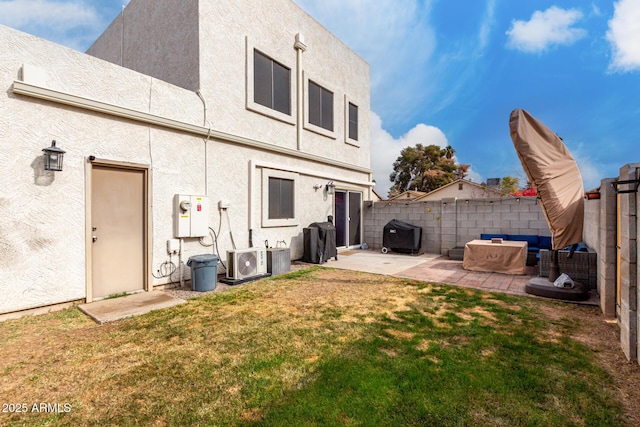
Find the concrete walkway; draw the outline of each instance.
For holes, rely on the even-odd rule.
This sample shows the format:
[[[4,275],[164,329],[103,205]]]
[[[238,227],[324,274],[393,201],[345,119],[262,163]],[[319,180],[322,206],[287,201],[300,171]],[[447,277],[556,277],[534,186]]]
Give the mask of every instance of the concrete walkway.
[[[100,301],[79,305],[78,308],[93,319],[98,323],[103,323],[110,322],[146,313],[155,310],[170,307],[187,302],[185,300],[174,297],[162,291],[153,291],[149,292],[143,292],[116,298],[106,299]]]

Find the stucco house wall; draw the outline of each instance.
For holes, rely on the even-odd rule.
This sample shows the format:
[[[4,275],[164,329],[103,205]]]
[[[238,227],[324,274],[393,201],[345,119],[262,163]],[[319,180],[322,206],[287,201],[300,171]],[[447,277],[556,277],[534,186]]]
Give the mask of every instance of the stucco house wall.
[[[292,49],[298,33],[309,34],[307,50],[326,55],[329,66],[307,69],[334,90],[335,139],[307,129],[294,113],[292,125],[247,109],[246,44],[249,38],[261,39],[276,19],[275,12],[264,26],[258,26],[259,11],[249,15],[258,29],[245,26],[243,31],[219,30],[233,40],[222,53],[229,68],[196,74],[203,85],[198,93],[104,60],[89,56],[11,29],[0,26],[0,41],[13,48],[0,51],[0,84],[4,89],[0,97],[0,181],[4,183],[0,199],[0,253],[7,261],[2,268],[0,314],[87,299],[87,241],[86,177],[90,156],[111,161],[146,165],[151,174],[151,220],[149,289],[177,280],[177,276],[156,278],[152,275],[167,258],[166,241],[173,238],[173,195],[178,194],[208,194],[210,201],[209,227],[220,231],[218,245],[223,262],[232,247],[231,233],[238,249],[285,241],[293,259],[302,257],[302,229],[312,222],[322,221],[334,213],[334,199],[322,190],[329,180],[339,189],[362,192],[362,200],[370,200],[368,65],[298,8],[287,0],[281,12],[292,13],[291,19],[278,19],[278,27],[288,27],[284,38],[263,43],[272,55]],[[284,227],[264,223],[266,204],[264,177],[270,174],[286,174],[295,178],[295,219]],[[359,103],[359,141],[344,141],[344,99]],[[63,172],[43,171],[42,150],[55,139],[66,152]],[[196,254],[212,251],[197,238],[184,238],[182,247],[181,262]],[[239,5],[251,9],[247,3],[219,2],[208,6],[225,15],[239,13]],[[133,0],[123,14],[132,18],[137,7],[152,4],[143,0]],[[204,51],[203,46],[216,47],[216,41],[202,41],[202,32],[198,32],[198,58]],[[226,212],[216,209],[220,199],[229,202]],[[192,33],[183,33],[182,40],[192,40]],[[103,38],[103,46],[118,46]],[[295,91],[291,105],[299,107]],[[188,279],[189,269],[184,267],[183,278]],[[184,2],[191,13],[195,4]],[[171,7],[181,3],[162,0]],[[337,72],[328,74],[332,63]],[[292,68],[293,79],[299,71]],[[186,56],[194,57],[187,47]]]
[[[20,32],[0,26],[0,41],[13,48],[0,51],[0,84],[3,88],[0,98],[0,175],[3,189],[0,206],[0,254],[5,260],[2,268],[0,313],[80,299],[85,297],[85,158],[90,155],[114,160],[150,164],[155,166],[154,218],[158,218],[154,235],[153,254],[162,254],[167,227],[162,218],[171,217],[170,197],[165,202],[163,192],[199,190],[196,171],[190,173],[163,166],[174,162],[174,156],[166,147],[180,146],[188,152],[202,145],[199,139],[63,105],[15,94],[14,89],[16,81],[113,103],[126,107],[165,115],[189,122],[196,122],[201,114],[198,96],[187,91]],[[43,171],[42,148],[49,146],[54,138],[66,152],[63,172]]]
[[[122,48],[122,15],[124,19],[125,66],[194,91],[199,90],[207,103],[207,121],[217,130],[337,160],[348,159],[349,163],[366,168],[370,166],[369,127],[369,65],[293,2],[289,0],[250,1],[246,0],[195,1],[161,0],[134,0],[86,53],[119,64]],[[291,70],[291,114],[285,117],[267,110],[252,102],[253,49],[258,50]],[[309,78],[334,94],[334,129],[332,133],[309,123],[306,108],[301,109],[299,100],[305,99]],[[345,109],[348,101],[358,106],[359,122],[359,139],[354,142],[345,137]],[[305,49],[294,49],[297,40],[301,40]],[[198,40],[194,40],[194,30],[198,30]],[[199,46],[197,54],[193,46]]]
[[[131,0],[105,31],[88,50],[88,54],[173,84],[194,92],[199,89],[199,37],[198,0],[154,0],[152,5],[145,1]],[[144,41],[145,49],[141,49],[140,41]]]

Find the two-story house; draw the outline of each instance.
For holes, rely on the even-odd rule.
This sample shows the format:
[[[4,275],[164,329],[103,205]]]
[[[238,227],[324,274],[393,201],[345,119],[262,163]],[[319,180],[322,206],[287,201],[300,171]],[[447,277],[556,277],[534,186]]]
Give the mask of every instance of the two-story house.
[[[5,261],[2,268],[0,314],[75,301],[90,301],[118,293],[142,291],[188,278],[187,258],[217,250],[224,263],[227,250],[281,244],[290,246],[292,259],[302,258],[302,228],[334,216],[338,246],[358,246],[362,238],[362,201],[372,199],[369,134],[369,65],[290,0],[249,1],[245,0],[133,0],[85,54],[0,26],[0,39],[7,48],[0,50],[0,174],[3,187],[0,197],[0,254]],[[44,170],[42,151],[53,142],[65,151],[62,171]]]

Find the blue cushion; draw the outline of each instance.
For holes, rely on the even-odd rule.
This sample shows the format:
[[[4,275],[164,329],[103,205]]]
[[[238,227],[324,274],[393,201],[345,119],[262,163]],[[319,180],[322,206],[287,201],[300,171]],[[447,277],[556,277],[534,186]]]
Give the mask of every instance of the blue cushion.
[[[552,238],[549,236],[539,236],[539,248],[544,249],[552,249]]]
[[[536,235],[509,235],[507,240],[516,241],[523,241],[527,242],[528,246],[532,248],[537,248],[539,245],[539,237]]]
[[[483,233],[482,233],[481,236],[481,240],[490,240],[493,238],[501,238],[504,240],[508,240],[508,235],[506,234]]]

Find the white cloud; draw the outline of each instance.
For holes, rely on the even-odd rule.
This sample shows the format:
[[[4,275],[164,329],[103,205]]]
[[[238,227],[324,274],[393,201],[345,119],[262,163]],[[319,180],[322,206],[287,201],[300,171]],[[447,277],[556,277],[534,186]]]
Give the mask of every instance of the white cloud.
[[[413,0],[378,0],[374,1],[354,0],[295,0],[299,5],[370,64],[371,70],[371,87],[373,107],[389,123],[398,123],[409,124],[408,118],[423,105],[437,87],[433,79],[432,67],[426,67],[433,55],[436,45],[436,37],[434,31],[428,21],[431,1]]]
[[[404,135],[395,140],[388,132],[383,129],[380,117],[376,113],[371,112],[370,122],[371,132],[371,166],[376,184],[375,188],[377,193],[385,198],[392,183],[389,180],[389,176],[393,170],[393,163],[400,155],[401,150],[406,147],[413,146],[419,143],[426,145],[437,145],[444,148],[448,145],[448,141],[445,135],[439,128],[422,124],[418,124]]]
[[[489,0],[485,11],[485,15],[481,23],[480,30],[478,36],[478,47],[481,54],[486,48],[489,42],[491,30],[495,22],[495,18],[496,0]]]
[[[12,27],[74,48],[86,41],[76,34],[72,36],[67,34],[80,29],[92,33],[87,37],[94,37],[93,32],[101,28],[102,23],[99,15],[95,8],[81,1],[25,0],[0,1],[0,24]]]
[[[640,70],[640,36],[640,0],[621,0],[615,4],[614,16],[609,22],[609,29],[607,33],[607,38],[611,45],[613,53],[613,57],[610,66],[610,70],[615,71],[629,71]]]
[[[602,179],[604,178],[603,173],[603,167],[596,164],[592,158],[588,153],[589,149],[582,143],[572,148],[571,153],[578,166],[583,182],[584,190],[590,190],[599,187]]]
[[[546,10],[534,12],[529,21],[513,20],[511,28],[506,33],[509,39],[507,46],[514,49],[532,53],[537,53],[542,52],[552,46],[559,45],[570,45],[587,35],[586,30],[579,28],[571,27],[583,18],[583,13],[576,9],[570,9],[566,10],[553,6]]]

